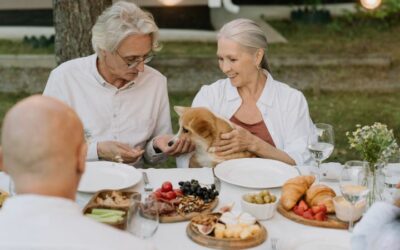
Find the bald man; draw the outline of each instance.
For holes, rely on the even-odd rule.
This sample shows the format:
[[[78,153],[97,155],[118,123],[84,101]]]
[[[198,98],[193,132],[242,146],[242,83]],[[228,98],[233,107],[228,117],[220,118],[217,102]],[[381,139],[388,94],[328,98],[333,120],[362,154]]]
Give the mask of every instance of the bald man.
[[[0,166],[10,175],[14,182],[17,195],[7,200],[0,212],[0,249],[153,249],[151,246],[129,234],[99,223],[83,216],[79,207],[74,201],[76,192],[81,176],[84,171],[87,147],[84,137],[83,126],[76,114],[73,110],[59,101],[50,97],[32,96],[18,103],[6,114],[3,125],[2,134],[2,153]]]

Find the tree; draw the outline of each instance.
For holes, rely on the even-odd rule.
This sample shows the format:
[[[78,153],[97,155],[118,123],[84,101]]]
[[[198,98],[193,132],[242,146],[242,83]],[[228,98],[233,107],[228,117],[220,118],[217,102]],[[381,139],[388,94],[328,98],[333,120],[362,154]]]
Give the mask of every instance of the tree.
[[[98,16],[109,6],[112,4],[112,0],[53,0],[53,9],[55,33],[55,48],[56,60],[58,64],[74,58],[90,55],[93,51],[91,43],[91,37],[92,33],[91,30],[96,21]]]

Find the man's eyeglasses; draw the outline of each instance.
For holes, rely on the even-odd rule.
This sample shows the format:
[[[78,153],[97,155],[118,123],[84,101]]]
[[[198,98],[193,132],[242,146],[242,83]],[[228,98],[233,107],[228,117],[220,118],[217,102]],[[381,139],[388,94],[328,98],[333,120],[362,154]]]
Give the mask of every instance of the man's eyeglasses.
[[[134,68],[142,62],[146,63],[145,64],[149,62],[153,59],[155,55],[151,52],[149,54],[142,56],[136,56],[130,57],[132,58],[128,60],[120,55],[118,51],[119,50],[116,50],[116,54],[123,60],[129,69]]]

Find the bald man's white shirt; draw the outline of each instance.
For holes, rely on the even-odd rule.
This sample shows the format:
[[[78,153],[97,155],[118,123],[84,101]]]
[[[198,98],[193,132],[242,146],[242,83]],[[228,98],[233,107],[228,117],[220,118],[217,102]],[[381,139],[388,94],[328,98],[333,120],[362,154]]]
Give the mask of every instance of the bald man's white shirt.
[[[98,160],[97,149],[97,142],[106,141],[117,141],[128,144],[132,147],[139,146],[145,149],[145,157],[149,162],[154,163],[164,160],[166,156],[155,152],[153,146],[153,139],[159,135],[172,133],[167,86],[167,80],[161,73],[146,65],[134,82],[119,89],[105,81],[98,71],[96,64],[97,54],[76,59],[63,63],[52,71],[43,94],[57,98],[69,105],[75,110],[84,124],[85,132],[90,138],[87,160]],[[142,162],[134,165],[141,165]]]
[[[72,201],[66,199],[54,197],[34,195],[18,195],[7,200],[0,212],[0,249],[56,249],[75,250],[80,249],[84,250],[113,249],[123,250],[142,249],[155,249],[153,244],[139,239],[128,233],[97,222],[82,215],[81,210],[77,204]]]

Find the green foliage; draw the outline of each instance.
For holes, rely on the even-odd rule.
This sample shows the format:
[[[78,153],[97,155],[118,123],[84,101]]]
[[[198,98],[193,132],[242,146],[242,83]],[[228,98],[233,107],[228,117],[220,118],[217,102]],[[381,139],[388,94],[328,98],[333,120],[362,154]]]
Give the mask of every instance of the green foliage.
[[[355,131],[346,133],[351,148],[353,148],[361,154],[364,160],[370,162],[371,170],[374,171],[374,167],[377,162],[387,162],[390,157],[398,152],[398,145],[394,137],[393,130],[389,130],[385,124],[377,122],[370,126],[367,125],[362,127],[358,124],[356,125],[357,129]]]

